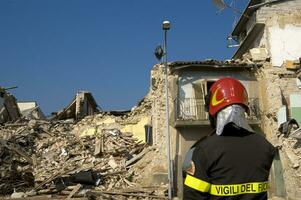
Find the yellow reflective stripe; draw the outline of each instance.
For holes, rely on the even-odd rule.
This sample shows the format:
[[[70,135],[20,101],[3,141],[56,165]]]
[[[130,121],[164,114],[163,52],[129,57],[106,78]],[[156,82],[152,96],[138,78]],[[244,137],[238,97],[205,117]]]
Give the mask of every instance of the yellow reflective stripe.
[[[184,184],[189,187],[204,193],[210,193],[211,195],[220,196],[232,196],[244,194],[258,193],[267,192],[268,186],[268,182],[257,182],[249,183],[225,185],[219,185],[211,184],[207,182],[187,174]]]
[[[268,182],[255,182],[253,183],[248,183],[229,185],[216,185],[212,184],[209,192],[211,195],[220,196],[233,196],[237,195],[255,193],[259,193],[266,192],[268,187]]]
[[[199,191],[202,192],[209,192],[211,184],[207,182],[200,179],[199,179],[187,174],[184,184],[189,187]]]

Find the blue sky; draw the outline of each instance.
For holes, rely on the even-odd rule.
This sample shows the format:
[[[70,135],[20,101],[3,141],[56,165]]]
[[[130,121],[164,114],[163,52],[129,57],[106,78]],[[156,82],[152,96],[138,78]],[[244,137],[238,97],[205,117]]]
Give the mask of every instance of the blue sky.
[[[156,46],[163,42],[162,22],[168,19],[171,23],[171,29],[168,33],[168,61],[189,60],[203,60],[209,58],[223,60],[231,58],[234,49],[228,49],[226,38],[232,29],[234,21],[234,13],[228,9],[218,13],[211,0],[70,0],[0,0],[0,86],[8,87],[15,85],[19,88],[10,92],[19,100],[36,100],[46,114],[59,110],[68,105],[77,91],[82,90],[91,91],[99,105],[105,110],[119,110],[130,109],[148,93],[150,78],[150,71],[157,61],[153,53]],[[236,0],[241,7],[247,1]]]

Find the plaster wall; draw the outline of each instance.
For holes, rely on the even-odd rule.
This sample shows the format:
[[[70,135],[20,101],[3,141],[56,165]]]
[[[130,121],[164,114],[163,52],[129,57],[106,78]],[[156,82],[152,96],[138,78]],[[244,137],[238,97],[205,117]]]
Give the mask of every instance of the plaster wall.
[[[132,124],[128,124],[124,126],[121,130],[123,132],[130,132],[134,134],[132,135],[140,141],[146,142],[145,133],[145,126],[149,124],[150,122],[150,118],[149,116],[145,116],[145,117],[140,118],[138,123]]]
[[[296,60],[300,58],[301,56],[301,26],[294,25],[292,24],[288,24],[281,28],[279,24],[275,25],[267,28],[268,33],[269,35],[268,42],[270,46],[271,61],[273,66],[281,66],[285,60]]]
[[[301,42],[299,38],[301,37],[301,0],[291,0],[280,3],[272,4],[268,6],[264,6],[256,11],[256,21],[259,23],[265,23],[266,27],[264,32],[258,41],[254,41],[254,47],[264,47],[268,49],[271,58],[271,62],[273,66],[281,66],[285,60],[294,60],[298,59],[301,55]]]

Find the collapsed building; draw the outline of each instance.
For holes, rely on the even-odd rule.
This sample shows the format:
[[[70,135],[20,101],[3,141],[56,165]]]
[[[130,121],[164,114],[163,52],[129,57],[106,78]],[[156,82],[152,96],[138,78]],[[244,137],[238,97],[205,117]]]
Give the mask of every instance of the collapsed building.
[[[0,124],[2,124],[10,122],[15,122],[19,120],[19,121],[23,119],[46,119],[46,118],[43,112],[35,101],[17,101],[17,99],[11,94],[6,90],[18,88],[17,87],[5,88],[0,87]]]
[[[0,195],[11,195],[11,198],[22,198],[34,196],[42,196],[42,198],[71,197],[91,198],[115,196],[116,199],[123,199],[127,197],[131,199],[164,199],[166,188],[164,181],[158,180],[156,185],[152,187],[145,187],[146,180],[143,172],[148,170],[149,164],[153,163],[153,154],[158,151],[150,145],[151,131],[150,122],[151,100],[146,96],[132,111],[116,112],[100,112],[95,110],[97,104],[91,94],[80,91],[70,105],[58,115],[62,117],[49,120],[23,118],[16,123],[6,123],[0,126]],[[33,107],[29,105],[23,105],[22,108]],[[157,164],[163,162],[158,160]],[[154,181],[150,180],[148,184]]]
[[[65,108],[57,113],[54,113],[54,116],[51,118],[54,120],[73,119],[79,120],[87,116],[95,114],[99,112],[98,106],[93,96],[90,92],[86,91],[78,91],[75,96],[69,105]]]
[[[57,190],[54,183],[57,177],[60,181],[65,177],[69,177],[83,170],[101,170],[101,175],[107,177],[104,183],[95,189],[93,195],[106,194],[131,197],[136,196],[128,188],[144,191],[137,198],[166,198],[166,193],[155,191],[145,191],[146,187],[161,186],[165,192],[168,181],[168,169],[172,169],[172,196],[182,197],[183,182],[181,169],[184,156],[192,144],[210,132],[211,128],[204,106],[204,98],[212,84],[221,77],[230,76],[239,80],[244,84],[249,94],[250,112],[248,119],[253,129],[264,135],[273,144],[278,148],[278,153],[274,161],[271,172],[269,195],[273,199],[298,199],[300,192],[301,157],[300,132],[299,126],[301,122],[300,106],[301,98],[301,68],[300,64],[301,44],[297,37],[301,37],[301,18],[300,14],[301,2],[296,0],[284,1],[268,1],[250,0],[245,10],[231,34],[232,38],[236,40],[238,47],[233,56],[233,60],[225,61],[206,60],[202,61],[176,61],[167,63],[168,71],[169,104],[171,108],[169,113],[170,123],[171,144],[168,144],[166,133],[166,108],[164,85],[164,65],[160,64],[155,65],[151,71],[150,88],[148,93],[140,103],[129,112],[99,112],[95,110],[97,104],[86,92],[75,97],[71,104],[64,110],[57,114],[56,123],[41,123],[35,126],[26,124],[18,129],[1,129],[0,133],[6,135],[8,143],[3,147],[24,158],[19,162],[36,163],[23,170],[27,172],[32,170],[32,174],[26,174],[21,180],[27,181],[25,186],[35,189],[36,194],[48,194]],[[33,147],[38,149],[38,154],[31,154],[31,147],[26,150],[29,155],[41,156],[34,162],[16,147],[15,138],[11,139],[9,135],[27,135],[31,137],[39,137],[36,142],[26,142],[27,144],[34,143]],[[78,195],[79,188],[68,187],[60,192],[70,195]],[[171,162],[167,161],[167,145],[171,145]],[[79,119],[78,123],[74,124],[63,120],[70,118]],[[114,186],[123,188],[122,192],[111,191]],[[81,106],[87,111],[85,115],[78,114]],[[124,176],[115,176],[123,170],[127,171]],[[45,168],[37,168],[44,165],[51,169],[47,172]],[[6,157],[8,165],[14,160]],[[14,165],[14,170],[21,169]],[[14,185],[9,188],[20,188]],[[63,172],[58,169],[64,168]],[[91,105],[86,107],[80,105]]]

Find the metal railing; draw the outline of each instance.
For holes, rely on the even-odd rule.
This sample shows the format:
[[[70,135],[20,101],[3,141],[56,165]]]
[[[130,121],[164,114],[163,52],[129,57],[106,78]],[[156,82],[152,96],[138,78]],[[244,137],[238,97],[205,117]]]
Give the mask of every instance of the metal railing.
[[[205,103],[204,99],[190,98],[179,98],[175,99],[175,120],[183,120],[192,121],[207,120],[208,118],[208,114],[205,110]],[[260,118],[260,113],[261,113],[259,105],[259,99],[257,98],[250,98],[249,101],[249,107],[250,109],[249,114],[246,119],[253,120],[259,120]]]
[[[204,120],[208,119],[207,115],[208,115],[206,111],[205,110],[205,103],[203,99],[189,98],[179,98],[175,100],[176,116],[176,120]]]

